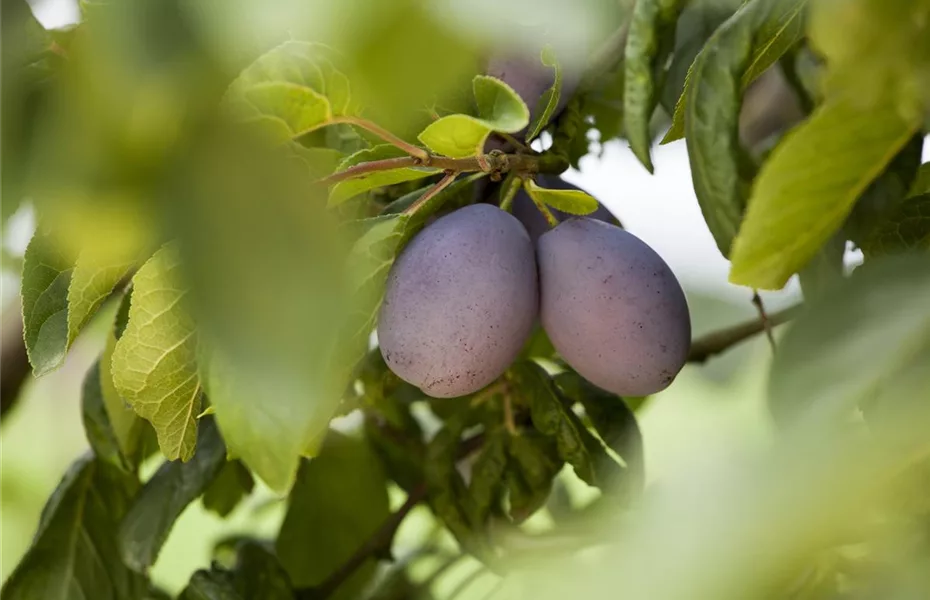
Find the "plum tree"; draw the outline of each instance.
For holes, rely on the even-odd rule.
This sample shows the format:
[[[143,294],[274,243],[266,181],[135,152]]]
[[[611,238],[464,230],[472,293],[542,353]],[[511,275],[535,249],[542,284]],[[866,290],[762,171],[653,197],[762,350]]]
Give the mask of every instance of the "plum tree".
[[[571,218],[539,238],[538,249],[542,323],[554,346],[566,362],[594,384],[619,395],[642,396],[658,392],[669,385],[685,363],[690,345],[690,318],[684,293],[669,267],[656,252],[635,236],[615,226],[589,218]]]
[[[512,206],[512,213],[517,217],[527,230],[534,245],[539,237],[550,230],[549,226],[545,218],[535,206],[532,200],[526,192],[520,189],[515,197]],[[550,189],[571,190],[580,190],[580,188],[555,175],[540,174],[536,178],[537,183],[542,187]],[[619,220],[601,203],[595,212],[588,215],[588,217],[619,226]],[[574,216],[556,209],[550,209],[553,214],[559,221],[563,221]]]
[[[526,232],[517,219],[496,207],[486,204],[476,204],[455,211],[439,219],[414,238],[395,263],[389,275],[379,321],[378,334],[382,354],[387,364],[398,376],[434,397],[454,397],[476,392],[501,375],[513,362],[530,333],[538,312],[538,286],[533,247]]]

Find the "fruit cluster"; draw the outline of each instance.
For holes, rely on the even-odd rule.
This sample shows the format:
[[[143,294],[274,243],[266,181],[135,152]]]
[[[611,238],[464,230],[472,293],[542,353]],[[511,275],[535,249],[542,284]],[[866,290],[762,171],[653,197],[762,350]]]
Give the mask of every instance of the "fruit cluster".
[[[501,376],[518,356],[539,319],[557,352],[567,364],[595,385],[619,395],[644,396],[667,388],[686,361],[690,343],[690,319],[684,293],[668,265],[644,242],[621,228],[603,205],[588,218],[555,213],[560,223],[553,229],[523,190],[514,198],[511,214],[490,203],[473,204],[443,216],[422,230],[399,256],[389,274],[379,320],[378,337],[383,358],[394,373],[432,397],[456,397],[476,392]],[[500,60],[490,60],[488,72],[511,85],[531,108],[548,86],[545,71],[528,72],[528,66]],[[551,188],[573,187],[556,177],[537,176],[540,186]]]

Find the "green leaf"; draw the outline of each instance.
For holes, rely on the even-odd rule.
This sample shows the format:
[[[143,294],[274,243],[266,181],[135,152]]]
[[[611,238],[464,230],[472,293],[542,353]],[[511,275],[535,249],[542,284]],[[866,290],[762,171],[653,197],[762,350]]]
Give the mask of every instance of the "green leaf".
[[[560,459],[555,440],[534,430],[526,430],[509,437],[507,445],[508,468],[505,476],[509,492],[510,516],[517,523],[523,522],[545,504],[551,492],[554,479],[561,469],[564,462]]]
[[[624,57],[625,87],[623,98],[624,128],[632,150],[650,173],[654,171],[650,153],[651,139],[650,124],[658,99],[658,95],[662,82],[657,80],[662,65],[667,59],[673,47],[677,21],[685,4],[684,0],[639,0],[635,4],[629,25]]]
[[[134,473],[135,466],[129,457],[125,455],[118,441],[107,411],[101,387],[100,360],[91,367],[86,376],[82,391],[82,418],[86,436],[93,452],[96,457],[128,473]]]
[[[302,463],[288,501],[288,509],[276,543],[278,557],[297,588],[318,585],[353,554],[379,527],[389,514],[386,477],[378,460],[365,441],[330,431],[318,456],[311,461]],[[354,572],[338,589],[332,598],[357,598],[375,573],[377,560],[373,557]]]
[[[68,345],[70,345],[100,306],[110,295],[121,280],[128,275],[134,261],[125,257],[117,257],[108,251],[108,256],[98,256],[92,251],[85,251],[79,255],[73,270],[68,291]]]
[[[542,50],[540,58],[543,65],[554,69],[554,80],[552,86],[543,92],[538,101],[535,112],[536,116],[528,128],[525,140],[530,141],[537,137],[551,120],[560,101],[562,85],[562,69],[552,48],[548,46]]]
[[[267,52],[244,70],[231,85],[225,100],[228,107],[234,115],[246,121],[259,122],[278,141],[292,140],[329,123],[334,117],[353,113],[354,108],[350,100],[349,82],[345,75],[336,69],[330,59],[332,52],[322,45],[304,42],[289,41]]]
[[[471,517],[475,512],[466,484],[456,467],[461,436],[464,430],[465,420],[459,416],[454,416],[446,420],[445,424],[434,436],[427,445],[425,461],[425,472],[429,503],[436,517],[441,521],[462,547],[475,554],[481,554],[482,550],[473,532]]]
[[[881,223],[893,215],[907,196],[909,190],[914,182],[920,163],[923,146],[923,136],[917,133],[895,157],[880,176],[875,180],[857,200],[843,228],[846,237],[861,247]]]
[[[66,255],[48,232],[40,229],[33,237],[26,249],[23,261],[22,288],[22,300],[24,335],[28,357],[36,376],[47,374],[62,364],[68,347],[68,310],[67,295],[73,270],[74,259]]]
[[[883,255],[921,250],[930,250],[930,193],[906,199],[899,207],[895,214],[879,224],[868,240],[861,246],[867,258]]]
[[[294,596],[290,580],[277,558],[260,542],[245,539],[237,544],[235,566],[230,570],[224,569],[215,564],[210,570],[200,570],[194,573],[188,585],[180,595],[179,600],[293,600]]]
[[[150,422],[156,431],[162,453],[170,460],[189,460],[194,452],[197,433],[196,417],[201,411],[201,386],[196,363],[196,341],[194,324],[182,303],[187,292],[180,283],[180,258],[177,246],[168,245],[161,248],[134,276],[129,321],[113,352],[112,365],[113,382],[119,395],[127,401],[140,416]]]
[[[845,276],[844,257],[846,246],[846,240],[842,233],[837,233],[827,241],[824,245],[798,274],[802,292],[805,302],[809,302],[821,297],[831,289],[843,281]]]
[[[346,157],[342,152],[330,148],[310,147],[306,147],[298,143],[292,143],[288,147],[296,158],[306,165],[311,179],[316,180],[323,178],[335,172]]]
[[[779,422],[787,423],[799,418],[842,418],[861,404],[872,402],[884,394],[890,395],[896,384],[907,381],[910,376],[922,374],[925,385],[914,390],[926,390],[930,371],[930,314],[927,310],[927,299],[930,295],[930,268],[924,256],[906,256],[871,262],[859,269],[849,281],[799,316],[781,341],[772,365],[769,386],[770,407]]]
[[[505,471],[507,464],[507,444],[509,435],[504,429],[500,429],[487,436],[482,450],[472,468],[469,492],[472,502],[473,513],[472,518],[473,523],[480,525],[486,522],[493,509],[498,505],[503,489]]]
[[[518,362],[511,369],[511,377],[518,387],[518,392],[529,407],[533,425],[540,432],[555,439],[560,457],[573,466],[575,472],[581,480],[593,486],[598,486],[608,483],[605,459],[609,460],[601,444],[591,435],[577,416],[563,404],[557,394],[549,377],[541,367],[531,362]]]
[[[187,462],[168,461],[163,464],[137,495],[120,526],[118,540],[123,561],[131,568],[139,572],[146,572],[154,563],[176,520],[187,506],[204,492],[216,478],[226,461],[226,448],[212,418],[204,418],[201,423],[196,450],[192,459]]]
[[[807,0],[779,0],[775,2],[752,0],[717,30],[694,62],[686,89],[679,104],[684,116],[684,126],[695,191],[705,219],[721,253],[728,257],[742,219],[754,167],[747,164],[744,151],[739,143],[739,117],[743,93],[749,83],[783,54],[802,34],[802,13]]]
[[[150,426],[136,414],[132,408],[117,392],[112,376],[112,358],[117,342],[116,334],[112,329],[108,334],[105,347],[99,362],[99,383],[104,408],[109,424],[122,457],[135,469],[143,458],[143,435]],[[125,312],[128,316],[131,295],[127,294],[122,299],[117,317]]]
[[[908,195],[911,197],[918,196],[930,193],[930,163],[925,163],[920,165]]]
[[[487,137],[493,132],[515,133],[525,128],[529,122],[529,109],[516,92],[505,83],[492,77],[480,75],[474,78],[473,86],[479,117],[460,114],[449,115],[441,118],[428,125],[419,135],[418,139],[434,152],[454,158],[474,157],[482,152]]]
[[[253,491],[254,481],[248,469],[238,460],[232,460],[225,463],[216,477],[205,490],[202,501],[205,508],[224,518],[228,516],[244,497],[248,496]]]
[[[524,184],[524,189],[536,203],[541,203],[552,207],[563,212],[574,215],[586,215],[595,212],[599,206],[598,201],[587,193],[577,189],[547,189],[539,187],[532,179],[525,179]]]
[[[74,600],[96,598],[142,599],[147,597],[148,585],[144,577],[131,571],[121,562],[116,543],[116,530],[139,486],[136,477],[86,454],[72,465],[47,502],[31,546],[3,586],[0,595],[6,600]]]
[[[603,442],[623,459],[626,468],[621,481],[624,490],[639,495],[645,483],[645,472],[643,438],[634,414],[630,409],[624,399],[599,388],[571,370],[555,376],[555,383],[567,398],[582,405],[587,415]]]
[[[893,103],[869,106],[848,98],[839,98],[822,106],[804,123],[791,132],[774,151],[757,178],[744,222],[733,245],[730,282],[762,289],[779,289],[816,254],[819,249],[840,227],[850,212],[855,201],[915,133],[920,123],[899,113]],[[831,160],[823,161],[822,156],[829,156]]]
[[[424,178],[440,172],[439,169],[424,167],[406,167],[383,171],[378,171],[362,175],[334,184],[330,190],[328,204],[332,206],[340,204],[370,190],[395,184]],[[362,150],[346,158],[339,166],[336,172],[342,171],[355,165],[373,161],[406,156],[404,152],[392,145],[385,144]]]
[[[713,109],[718,120],[731,113],[731,121],[736,121],[743,91],[802,37],[804,30],[804,14],[808,0],[750,0],[716,30],[693,63],[686,79],[683,92],[675,108],[671,126],[661,143],[668,143],[690,134],[686,131],[687,119],[705,118],[701,111]]]

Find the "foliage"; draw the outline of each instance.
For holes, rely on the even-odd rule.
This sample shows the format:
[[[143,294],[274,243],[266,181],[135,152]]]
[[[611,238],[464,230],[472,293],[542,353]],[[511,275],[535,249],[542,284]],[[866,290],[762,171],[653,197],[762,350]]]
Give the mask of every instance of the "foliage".
[[[927,411],[930,365],[930,170],[918,158],[930,121],[930,0],[638,0],[634,3],[548,1],[534,9],[554,32],[568,12],[610,30],[589,39],[572,34],[528,53],[553,83],[530,107],[508,82],[485,75],[476,66],[486,54],[505,48],[467,24],[489,17],[463,2],[437,9],[418,2],[225,3],[166,0],[82,3],[81,22],[68,31],[45,31],[21,0],[3,0],[3,220],[29,197],[40,222],[22,260],[24,344],[36,378],[60,368],[81,332],[119,307],[103,352],[82,384],[82,417],[91,452],[76,461],[48,500],[32,545],[3,587],[3,598],[162,598],[148,575],[179,515],[197,500],[223,518],[264,485],[287,502],[287,515],[276,539],[241,539],[192,577],[181,599],[384,597],[398,580],[422,593],[432,582],[409,568],[420,556],[468,555],[496,578],[526,580],[541,598],[592,593],[635,598],[922,597],[928,596],[926,527]],[[697,201],[735,284],[776,290],[801,273],[807,304],[777,345],[768,385],[769,409],[780,430],[767,452],[663,482],[650,480],[634,400],[599,390],[562,362],[541,332],[497,381],[468,397],[436,400],[397,378],[371,343],[388,273],[407,243],[436,216],[481,200],[508,206],[521,187],[552,224],[551,208],[578,216],[595,212],[598,201],[582,191],[546,189],[534,180],[538,173],[558,175],[590,153],[591,145],[623,140],[652,172],[651,147],[659,126],[668,126],[664,143],[685,137]],[[755,81],[778,71],[811,111],[764,142],[741,137],[741,119]],[[418,504],[442,536],[401,557],[394,534]],[[586,505],[557,506],[564,480],[580,481],[597,499]],[[773,324],[765,321],[715,343],[696,363]],[[849,241],[862,250],[864,265],[846,274],[840,254]],[[561,98],[563,83],[576,74],[583,84],[571,98]],[[572,552],[607,548],[583,565]],[[164,460],[150,476],[143,466],[154,454]],[[401,580],[378,571],[389,560]],[[408,501],[390,510],[399,489]]]

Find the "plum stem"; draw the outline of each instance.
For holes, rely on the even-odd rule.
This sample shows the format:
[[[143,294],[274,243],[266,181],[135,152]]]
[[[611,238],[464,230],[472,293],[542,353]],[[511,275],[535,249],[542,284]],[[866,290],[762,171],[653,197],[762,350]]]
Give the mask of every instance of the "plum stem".
[[[327,124],[346,124],[353,125],[366,130],[385,141],[407,153],[411,156],[425,162],[429,160],[430,156],[429,151],[409,143],[373,122],[359,117],[347,116],[339,116],[330,120]]]
[[[550,228],[556,227],[559,223],[558,219],[556,218],[545,204],[530,194],[531,199],[536,207],[545,218]]]
[[[522,185],[522,178],[518,177],[511,173],[501,188],[501,198],[498,206],[504,211],[511,212],[512,204],[515,197]]]
[[[421,207],[447,187],[453,183],[458,173],[447,171],[444,177],[401,213],[407,215],[415,214]]]
[[[772,331],[771,324],[762,299],[757,290],[753,290],[753,295],[752,302],[759,314],[761,323],[765,333],[773,352],[776,350],[776,343]]]

